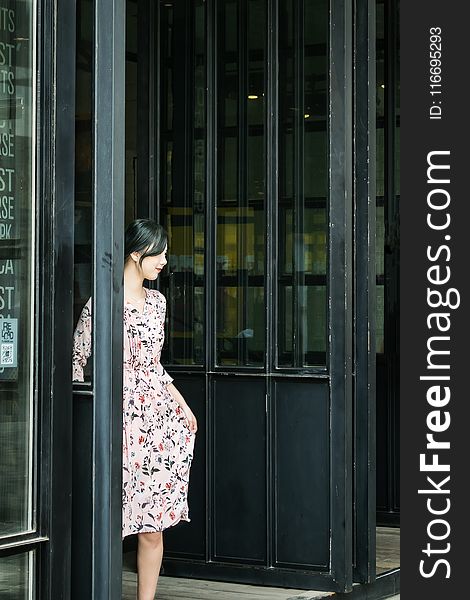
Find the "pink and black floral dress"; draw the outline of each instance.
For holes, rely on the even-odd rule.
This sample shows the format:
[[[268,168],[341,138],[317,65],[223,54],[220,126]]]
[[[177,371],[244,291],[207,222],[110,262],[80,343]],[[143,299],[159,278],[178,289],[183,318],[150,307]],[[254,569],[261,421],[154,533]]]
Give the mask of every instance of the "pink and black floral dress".
[[[138,533],[159,532],[183,520],[190,521],[187,500],[190,467],[192,462],[195,436],[189,429],[184,413],[167,389],[167,385],[173,381],[160,363],[160,356],[164,340],[164,325],[167,299],[158,290],[146,290],[145,304],[141,313],[129,303],[124,306],[123,421],[123,479],[122,496],[123,510],[122,537]],[[91,298],[82,310],[74,335],[73,356],[73,381],[83,381],[83,369],[91,352]]]

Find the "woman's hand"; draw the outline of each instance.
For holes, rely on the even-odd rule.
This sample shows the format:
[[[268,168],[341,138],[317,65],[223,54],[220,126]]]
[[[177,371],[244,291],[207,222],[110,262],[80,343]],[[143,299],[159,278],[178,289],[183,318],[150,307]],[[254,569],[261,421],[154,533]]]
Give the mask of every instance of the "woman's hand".
[[[189,428],[192,433],[196,433],[197,431],[197,421],[195,416],[187,404],[184,404],[186,405],[182,407],[182,409],[187,419]]]
[[[191,410],[187,404],[183,396],[177,389],[173,383],[167,384],[167,388],[173,398],[179,405],[181,409],[184,413],[186,417],[188,422],[188,426],[191,432],[196,433],[197,429],[197,422],[196,418]]]

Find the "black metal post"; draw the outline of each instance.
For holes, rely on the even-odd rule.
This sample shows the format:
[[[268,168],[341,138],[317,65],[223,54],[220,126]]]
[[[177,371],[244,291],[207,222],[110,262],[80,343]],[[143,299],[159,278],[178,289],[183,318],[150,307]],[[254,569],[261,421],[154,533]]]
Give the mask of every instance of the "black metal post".
[[[329,208],[329,272],[328,276],[330,307],[329,314],[329,359],[331,402],[330,410],[331,427],[331,572],[333,579],[344,592],[352,588],[352,348],[352,146],[352,6],[343,0],[332,0],[330,5],[329,90],[329,185],[330,189]]]
[[[93,493],[92,596],[93,600],[114,600],[121,597],[122,561],[121,526],[122,450],[122,407],[123,257],[124,204],[125,66],[125,0],[102,0],[95,4],[94,59],[94,131],[93,198],[94,220],[93,353],[94,404],[93,409]]]
[[[375,265],[375,220],[376,206],[375,165],[376,111],[375,0],[355,0],[355,47],[354,66],[355,84],[354,107],[355,229],[355,384],[354,389],[355,429],[354,433],[355,465],[355,534],[354,581],[371,582],[376,578],[376,464],[375,441],[376,437],[375,382],[376,378],[375,303],[376,272]]]
[[[39,333],[40,344],[35,353],[37,363],[40,394],[38,411],[40,424],[38,449],[39,527],[41,535],[49,537],[49,543],[40,551],[40,597],[49,600],[70,598],[72,482],[71,472],[72,454],[72,385],[71,381],[73,268],[73,249],[75,158],[75,77],[70,75],[75,72],[76,43],[76,14],[74,1],[55,2],[50,1],[41,4],[39,37],[41,50],[40,59],[40,159],[37,170],[38,190],[41,200],[38,207],[39,235],[40,294],[37,305],[43,307]]]
[[[216,295],[216,230],[217,226],[215,209],[217,190],[217,168],[218,136],[217,125],[218,121],[217,98],[217,11],[216,0],[206,0],[206,45],[207,69],[206,121],[207,125],[206,142],[206,172],[205,176],[206,194],[205,231],[205,277],[206,281],[205,292],[205,356],[207,409],[206,416],[206,499],[207,508],[206,515],[206,563],[211,560],[213,553],[213,521],[212,517],[214,508],[213,493],[214,486],[213,467],[213,391],[212,378],[209,372],[214,371],[217,348],[216,324],[215,317]]]

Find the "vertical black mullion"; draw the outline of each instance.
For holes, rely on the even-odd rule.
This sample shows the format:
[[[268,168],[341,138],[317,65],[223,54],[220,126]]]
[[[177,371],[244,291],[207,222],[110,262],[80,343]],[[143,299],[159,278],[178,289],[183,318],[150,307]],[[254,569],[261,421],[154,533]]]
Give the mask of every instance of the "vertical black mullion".
[[[149,173],[147,209],[149,218],[156,220],[157,210],[157,205],[156,201],[159,197],[159,151],[160,144],[156,141],[160,139],[157,134],[159,102],[159,90],[158,88],[160,79],[159,66],[159,56],[156,15],[159,9],[159,3],[150,2],[148,12],[148,17],[149,21],[148,26],[149,31],[148,54],[148,101],[149,105],[148,112],[148,126],[149,130],[148,155],[147,160]]]
[[[206,69],[207,84],[206,107],[206,173],[205,181],[207,201],[205,215],[205,336],[206,406],[206,471],[205,475],[206,485],[206,562],[210,561],[213,555],[213,525],[212,516],[214,508],[213,451],[213,425],[212,418],[213,412],[212,381],[208,371],[214,371],[216,352],[216,317],[215,313],[216,299],[216,263],[215,259],[216,223],[217,165],[218,138],[217,123],[217,35],[216,0],[206,0]]]
[[[274,408],[274,384],[271,375],[276,363],[277,324],[275,319],[274,298],[278,297],[275,289],[277,280],[277,227],[279,200],[278,178],[279,168],[278,155],[279,107],[278,84],[279,80],[278,31],[278,0],[267,0],[266,45],[265,78],[266,82],[265,139],[266,171],[265,215],[266,241],[265,271],[266,283],[265,293],[266,311],[266,338],[265,369],[267,374],[266,385],[267,402],[266,411],[266,449],[267,463],[266,467],[267,529],[267,567],[273,567],[275,560],[274,552],[275,534],[275,487],[273,483],[275,479],[274,444],[275,431]]]
[[[395,409],[397,389],[395,382],[397,378],[398,310],[398,232],[396,187],[395,183],[396,117],[395,96],[397,71],[395,62],[396,58],[396,0],[392,0],[385,3],[385,126],[384,137],[385,187],[384,191],[385,213],[385,275],[384,298],[384,347],[387,369],[387,406],[388,464],[387,474],[388,500],[388,510],[393,513],[395,501],[395,478],[396,474],[395,455]]]
[[[375,292],[376,284],[375,261],[375,218],[376,206],[375,165],[376,109],[375,0],[355,0],[355,100],[354,104],[355,208],[355,424],[354,440],[355,444],[355,581],[372,582],[376,575],[376,472],[375,445],[376,419],[375,400],[376,358],[375,347]]]
[[[71,531],[64,534],[60,523],[52,519],[55,504],[63,507],[61,494],[71,495],[71,481],[66,480],[66,487],[62,486],[57,490],[60,495],[55,499],[52,487],[53,457],[54,442],[52,424],[57,420],[53,415],[53,361],[51,353],[54,311],[42,310],[37,313],[36,351],[37,365],[36,371],[38,395],[39,434],[37,440],[38,462],[38,528],[42,535],[49,531],[50,542],[39,550],[38,559],[36,596],[48,600],[58,597],[70,598],[69,586],[65,581],[71,577],[71,552],[66,550],[71,544]],[[54,85],[52,61],[50,57],[54,55],[53,24],[53,0],[46,0],[38,6],[37,53],[39,92],[35,99],[38,103],[36,134],[42,127],[43,135],[39,136],[36,148],[38,159],[36,169],[37,190],[40,190],[43,201],[37,208],[37,262],[40,283],[37,288],[38,306],[46,307],[51,305],[48,296],[52,287],[53,277],[52,262],[47,251],[52,234],[54,216],[52,210],[52,166],[54,161],[51,136],[53,115],[51,110]],[[72,431],[72,412],[65,418],[59,416],[67,426],[56,432]],[[55,555],[54,549],[56,537],[64,545]],[[66,460],[68,469],[72,460],[70,447]],[[72,409],[63,402],[58,404],[59,409]],[[64,569],[65,577],[57,577],[60,568]],[[71,508],[65,505],[70,514],[66,518],[71,522]],[[64,458],[66,453],[61,452],[57,457]],[[54,560],[59,559],[59,564],[54,565]]]
[[[194,233],[194,215],[192,211],[193,205],[193,178],[192,174],[193,156],[193,101],[192,103],[194,85],[193,70],[192,16],[192,0],[187,0],[181,4],[184,6],[184,38],[186,42],[184,46],[184,76],[185,80],[184,109],[185,118],[184,137],[184,165],[185,193],[183,199],[185,231],[191,224]],[[184,290],[191,290],[191,298],[194,293],[194,270],[183,272]],[[183,337],[183,357],[193,356],[193,338]],[[192,307],[190,302],[184,302],[184,323],[192,323]],[[194,252],[194,247],[184,249],[187,255]]]
[[[278,0],[267,0],[267,19],[266,30],[267,40],[266,47],[267,51],[265,76],[266,80],[266,105],[264,121],[265,133],[266,177],[265,208],[265,225],[266,237],[265,264],[265,288],[266,318],[265,341],[266,345],[265,364],[266,373],[271,373],[276,365],[276,353],[278,334],[274,303],[277,298],[276,285],[278,274],[278,233],[277,229],[279,205],[279,188],[278,184],[279,164],[279,98],[278,93],[279,83],[278,28]]]
[[[187,119],[188,126],[187,131],[188,138],[186,155],[188,179],[187,186],[187,198],[190,205],[188,213],[188,217],[191,223],[191,249],[194,266],[195,260],[195,228],[196,224],[194,199],[195,200],[194,188],[195,126],[195,72],[196,58],[195,35],[195,7],[193,1],[187,2],[187,36],[188,42],[187,47],[188,81],[187,90],[188,88]],[[189,300],[186,305],[185,323],[192,324],[192,317],[194,313],[195,281],[194,267],[187,275],[187,284],[190,291]],[[188,342],[188,350],[183,354],[186,358],[190,357],[194,362],[195,354],[195,339],[194,330]]]
[[[162,54],[166,57],[166,52],[162,53],[161,49],[163,44],[162,40],[166,40],[166,29],[164,36],[162,24],[161,2],[150,2],[151,9],[150,14],[152,26],[151,33],[151,42],[154,46],[154,50],[151,55],[154,61],[154,66],[150,73],[155,82],[152,88],[154,96],[151,105],[151,110],[153,114],[153,123],[154,143],[152,147],[154,154],[154,158],[153,162],[154,168],[154,202],[149,202],[149,217],[160,222],[161,218],[161,194],[162,182],[165,182],[166,188],[166,169],[162,169],[162,131],[167,129],[162,124],[161,113],[167,114],[163,107],[165,106],[162,100],[164,90],[166,89],[166,61],[162,66]],[[173,345],[169,344],[170,363],[174,363],[173,352]],[[168,139],[165,134],[165,141]]]
[[[293,120],[294,124],[294,192],[293,223],[293,367],[300,367],[302,363],[301,359],[302,351],[302,327],[300,306],[301,302],[300,288],[301,284],[301,272],[303,255],[300,238],[303,225],[301,208],[303,204],[304,190],[303,174],[304,144],[304,115],[303,111],[304,95],[304,31],[303,27],[304,5],[304,0],[298,0],[293,3],[294,25],[294,66],[293,70],[295,107]]]
[[[393,266],[392,270],[393,296],[389,298],[390,322],[393,326],[393,354],[390,363],[391,371],[389,381],[394,382],[394,386],[388,386],[391,398],[390,426],[391,438],[392,462],[390,471],[392,475],[392,511],[396,513],[400,501],[399,494],[399,441],[398,437],[399,417],[399,392],[398,383],[400,379],[399,370],[399,346],[400,342],[399,333],[400,329],[399,306],[400,299],[399,246],[400,233],[399,228],[399,208],[397,194],[395,159],[397,150],[397,98],[398,88],[397,84],[399,76],[398,65],[397,31],[399,20],[398,10],[399,0],[393,0],[391,4],[390,27],[391,42],[393,49],[390,57],[393,62],[393,70],[391,74],[391,91],[393,91],[393,122],[390,130],[393,136],[393,153],[388,156],[388,167],[390,174],[391,185],[389,188],[391,192],[390,198],[392,202],[390,206],[392,210],[390,216],[393,233]]]
[[[224,188],[225,166],[224,162],[225,150],[225,102],[220,102],[218,85],[225,89],[226,81],[225,66],[226,60],[225,45],[222,49],[224,34],[218,34],[225,22],[226,5],[224,0],[215,0],[210,12],[208,3],[207,9],[211,14],[212,22],[208,24],[208,77],[207,131],[208,135],[206,144],[207,158],[207,177],[213,176],[213,180],[206,182],[207,190],[209,218],[207,224],[211,226],[207,230],[211,252],[208,256],[208,267],[212,269],[210,274],[213,278],[213,285],[209,288],[211,296],[211,302],[206,303],[206,307],[211,309],[210,322],[214,332],[208,330],[208,334],[212,332],[214,337],[207,337],[207,343],[211,345],[210,352],[211,361],[208,365],[208,369],[213,371],[219,359],[217,343],[218,320],[222,317],[222,306],[218,306],[218,287],[222,288],[225,284],[224,276],[217,271],[217,263],[216,259],[218,227],[221,200],[224,196]]]
[[[277,123],[276,137],[273,136],[272,148],[276,153],[272,158],[278,162],[273,165],[274,184],[277,190],[277,199],[273,196],[273,228],[272,233],[273,251],[273,307],[272,311],[274,342],[273,355],[273,370],[279,368],[279,355],[286,351],[286,341],[285,328],[279,328],[280,319],[285,322],[288,310],[284,286],[280,294],[281,273],[285,281],[284,267],[280,265],[285,262],[286,218],[285,214],[287,194],[286,177],[286,125],[288,112],[287,101],[287,93],[280,94],[279,82],[287,82],[287,66],[288,62],[284,57],[282,61],[278,48],[288,49],[288,26],[283,25],[283,21],[288,22],[285,9],[286,0],[281,4],[276,0],[269,0],[269,4],[276,10],[277,53],[275,57],[275,64],[277,68],[272,84],[269,88],[272,94],[275,90],[277,105],[276,114],[281,114],[281,119],[271,120]],[[283,185],[277,185],[280,178]],[[293,303],[289,309],[292,313]],[[281,16],[281,5],[284,9]],[[281,169],[284,175],[281,179]],[[284,205],[281,210],[282,201]],[[292,273],[292,284],[294,274]],[[271,2],[275,2],[275,7]]]
[[[297,350],[295,360],[295,366],[300,367],[304,366],[304,340],[307,334],[304,330],[305,295],[304,242],[303,232],[305,225],[305,212],[304,208],[305,200],[304,170],[305,158],[305,60],[304,4],[304,0],[299,0],[298,7],[298,34],[297,38],[298,62],[297,78],[298,92],[298,109],[297,113],[298,123],[298,134],[297,145],[298,159],[297,172],[298,176],[297,185],[298,194],[296,198],[295,227],[296,277],[297,301],[296,305],[297,321]]]
[[[49,535],[50,542],[38,549],[39,597],[51,600],[70,597],[71,563],[72,480],[71,475],[72,453],[72,388],[70,370],[72,346],[73,248],[74,231],[75,159],[75,86],[76,54],[76,16],[75,3],[71,1],[57,3],[49,0],[37,5],[37,70],[40,76],[34,101],[38,101],[36,112],[36,132],[37,138],[36,197],[41,199],[36,208],[40,229],[37,239],[37,252],[40,287],[37,305],[45,308],[36,317],[40,322],[36,361],[36,386],[40,391],[38,411],[41,428],[37,442],[37,460],[35,464],[39,476],[38,505],[38,534]]]
[[[396,513],[400,506],[400,452],[399,431],[400,405],[399,401],[400,361],[400,274],[400,229],[399,204],[396,181],[396,177],[397,131],[397,101],[399,77],[399,48],[398,44],[399,32],[399,14],[400,0],[394,0],[392,4],[393,8],[393,33],[394,49],[393,53],[394,61],[394,68],[393,89],[395,93],[393,130],[394,136],[393,172],[394,192],[393,200],[394,204],[394,213],[393,217],[395,245],[394,264],[394,299],[392,321],[395,325],[394,332],[394,357],[393,361],[394,369],[391,380],[395,383],[395,388],[392,417],[394,426],[393,447],[394,460],[393,467],[394,478],[393,509]]]
[[[247,148],[248,138],[247,105],[248,87],[247,83],[248,75],[248,63],[247,8],[248,0],[238,0],[238,100],[238,119],[237,123],[238,135],[238,187],[237,202],[239,210],[238,225],[238,254],[237,261],[238,265],[237,274],[238,322],[238,331],[244,329],[247,322],[247,291],[248,287],[247,274],[245,267],[247,209],[248,205],[247,191]],[[238,341],[238,365],[246,365],[246,345],[244,336],[239,336]]]
[[[95,395],[93,406],[93,500],[92,561],[92,598],[98,600],[113,600],[121,596],[122,562],[121,519],[122,469],[122,312],[124,201],[125,69],[125,0],[102,0],[95,4],[94,85],[93,193],[94,221],[93,350],[93,376]]]
[[[151,38],[150,31],[150,0],[140,0],[137,5],[138,37],[137,42],[137,204],[136,208],[139,218],[147,217],[149,213],[150,197],[150,182],[151,172],[149,159],[150,155],[151,139],[150,121],[151,117],[150,87],[152,79],[149,75],[150,43]]]
[[[349,3],[342,0],[330,0],[329,46],[329,189],[329,296],[330,300],[329,323],[330,382],[331,454],[330,486],[331,502],[331,572],[333,579],[344,592],[352,589],[352,374],[352,247],[352,74],[352,8]]]

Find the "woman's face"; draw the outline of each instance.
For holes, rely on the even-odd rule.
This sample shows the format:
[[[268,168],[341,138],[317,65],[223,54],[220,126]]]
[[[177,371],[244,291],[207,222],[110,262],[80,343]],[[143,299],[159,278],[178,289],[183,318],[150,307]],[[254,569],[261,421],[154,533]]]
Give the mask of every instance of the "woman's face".
[[[166,259],[167,249],[167,245],[164,250],[161,254],[154,256],[148,256],[143,260],[140,268],[142,272],[144,279],[151,280],[155,280],[164,267],[167,263],[167,257]],[[137,261],[137,266],[139,264]]]

